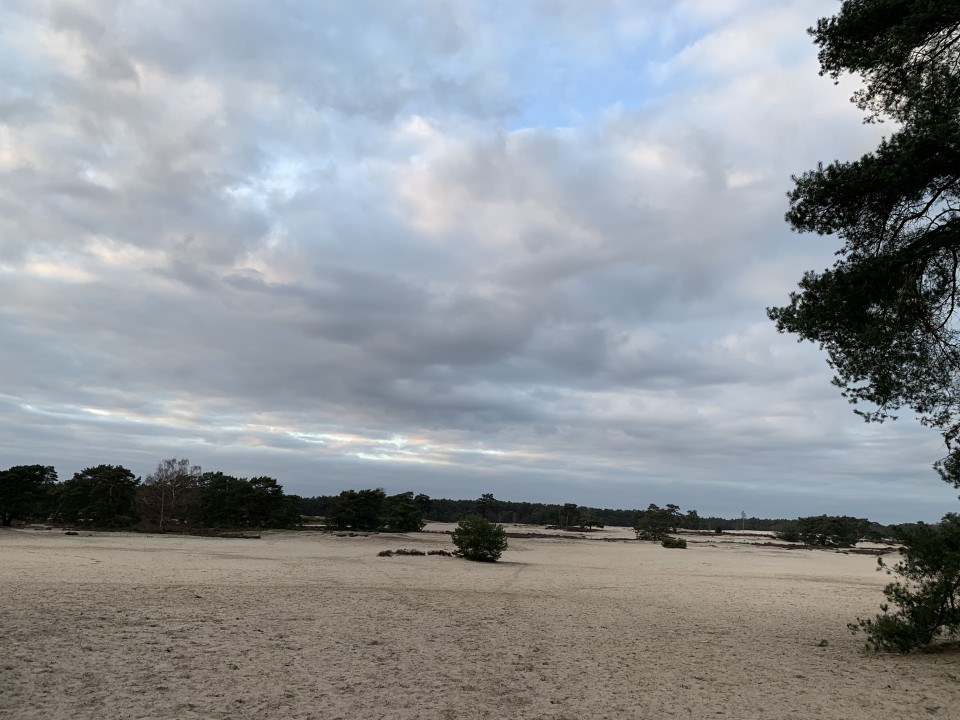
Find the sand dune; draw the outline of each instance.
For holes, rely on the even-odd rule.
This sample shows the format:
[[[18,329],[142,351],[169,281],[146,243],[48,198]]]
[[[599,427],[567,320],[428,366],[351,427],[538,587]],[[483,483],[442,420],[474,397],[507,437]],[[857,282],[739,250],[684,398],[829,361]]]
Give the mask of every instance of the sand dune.
[[[960,656],[957,652],[896,656],[866,654],[844,624],[856,616],[875,613],[887,578],[875,571],[874,557],[802,550],[788,551],[698,537],[684,552],[648,544],[602,541],[630,535],[612,528],[586,539],[512,539],[502,561],[491,566],[442,557],[376,557],[379,549],[451,547],[445,534],[339,537],[318,533],[268,533],[258,540],[94,533],[65,537],[61,531],[5,530],[0,533],[0,716],[20,720],[163,718],[291,718],[325,720],[356,718],[769,718],[773,719],[960,718]]]

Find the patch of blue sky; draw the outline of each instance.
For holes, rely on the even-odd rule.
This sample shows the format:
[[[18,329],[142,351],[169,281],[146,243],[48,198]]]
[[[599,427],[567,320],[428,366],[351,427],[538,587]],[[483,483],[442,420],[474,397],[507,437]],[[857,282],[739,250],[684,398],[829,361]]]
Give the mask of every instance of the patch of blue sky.
[[[599,119],[613,107],[628,111],[639,109],[656,99],[657,91],[643,72],[625,73],[618,71],[607,73],[605,68],[598,68],[597,74],[567,73],[565,68],[556,68],[551,73],[552,77],[539,76],[539,82],[530,81],[525,87],[516,89],[517,102],[515,112],[506,118],[506,129],[511,130],[534,128],[556,128],[573,127]]]
[[[697,83],[696,74],[671,77],[669,83],[662,82],[659,69],[702,36],[694,33],[684,34],[673,32],[667,37],[650,36],[634,39],[607,37],[611,44],[600,47],[591,43],[592,54],[581,47],[559,47],[549,41],[535,42],[526,48],[524,53],[512,59],[509,75],[512,79],[512,94],[516,100],[515,111],[505,120],[509,130],[529,128],[569,127],[600,118],[611,108],[629,111],[637,110],[658,102]]]

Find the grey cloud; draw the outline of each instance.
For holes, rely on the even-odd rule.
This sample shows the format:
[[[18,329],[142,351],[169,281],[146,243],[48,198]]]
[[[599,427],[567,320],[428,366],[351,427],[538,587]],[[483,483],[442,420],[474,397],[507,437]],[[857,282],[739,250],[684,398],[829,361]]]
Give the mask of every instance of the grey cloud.
[[[864,431],[829,385],[822,355],[775,334],[762,316],[767,289],[750,287],[768,266],[788,278],[829,259],[828,242],[789,246],[781,218],[789,175],[813,157],[871,141],[873,131],[847,130],[846,101],[814,90],[815,78],[765,99],[755,91],[772,77],[791,82],[801,72],[790,65],[700,85],[695,73],[651,102],[629,97],[618,108],[587,107],[573,122],[548,95],[556,89],[577,109],[584,83],[602,84],[604,67],[627,76],[628,31],[652,38],[669,5],[543,3],[525,8],[464,3],[290,5],[251,2],[129,5],[104,2],[15,7],[17,32],[46,32],[49,44],[0,49],[13,81],[0,95],[0,332],[7,351],[0,361],[4,458],[32,463],[31,452],[63,463],[128,462],[147,473],[160,457],[177,455],[242,474],[273,474],[304,495],[372,484],[462,497],[493,491],[506,496],[612,505],[675,501],[715,513],[755,497],[763,515],[782,507],[851,509],[857,497],[878,510],[903,478],[924,472],[938,450],[907,425]],[[541,36],[529,39],[577,76],[553,78],[527,44],[534,18]],[[507,123],[538,111],[553,120],[516,131]],[[911,508],[934,507],[941,494],[916,490]],[[544,90],[523,84],[543,74]],[[809,128],[796,121],[813,107]]]
[[[238,77],[301,96],[315,106],[333,108],[347,115],[365,116],[384,122],[405,108],[432,99],[466,110],[490,110],[497,104],[493,94],[482,109],[475,101],[483,87],[484,71],[470,46],[469,18],[447,3],[419,3],[414,11],[405,5],[370,2],[336,2],[304,7],[286,4],[282,7],[254,2],[208,2],[197,4],[145,3],[134,13],[122,7],[104,13],[109,5],[103,2],[96,8],[110,18],[108,26],[75,6],[59,6],[53,19],[56,27],[77,31],[90,43],[108,40],[141,63],[183,77],[199,72],[216,76]],[[423,91],[433,85],[449,91],[454,79],[444,75],[445,64],[436,60],[465,62],[470,92],[425,95]]]

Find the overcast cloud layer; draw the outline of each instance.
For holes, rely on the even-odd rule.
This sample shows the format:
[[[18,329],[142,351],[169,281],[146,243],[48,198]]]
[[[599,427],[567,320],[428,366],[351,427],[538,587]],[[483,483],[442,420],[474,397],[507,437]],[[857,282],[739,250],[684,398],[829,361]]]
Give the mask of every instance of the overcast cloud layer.
[[[938,438],[909,419],[880,426],[863,424],[829,383],[830,372],[817,348],[777,335],[763,308],[784,302],[804,270],[829,266],[836,240],[791,235],[783,220],[791,173],[868,151],[889,127],[864,126],[848,98],[853,86],[817,77],[816,51],[804,29],[839,7],[833,0],[535,1],[521,4],[483,0],[297,2],[12,1],[0,13],[0,378],[0,464],[54,463],[63,478],[88,465],[118,462],[145,476],[165,457],[177,456],[239,476],[273,474],[289,491],[312,496],[372,485],[449,497],[498,497],[624,507],[670,502],[708,514],[778,516],[842,512],[887,521],[938,518],[958,501],[928,467],[942,452]]]

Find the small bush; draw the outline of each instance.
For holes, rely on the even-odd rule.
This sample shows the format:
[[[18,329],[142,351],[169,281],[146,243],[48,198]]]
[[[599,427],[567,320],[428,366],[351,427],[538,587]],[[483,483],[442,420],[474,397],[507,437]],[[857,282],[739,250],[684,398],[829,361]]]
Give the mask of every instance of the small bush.
[[[457,527],[452,534],[452,540],[458,549],[458,553],[468,560],[488,562],[495,562],[507,547],[507,539],[505,531],[501,525],[492,523],[484,518],[477,516],[470,516],[460,521]]]
[[[395,550],[395,555],[414,556],[424,556],[426,553],[418,549],[408,549],[403,548]]]
[[[380,557],[390,557],[394,555],[394,552],[391,550],[383,550],[378,553],[379,558]]]
[[[453,556],[452,552],[442,549],[434,549],[436,550],[431,550],[426,553],[432,556],[436,555],[441,556],[446,556],[448,557]]]
[[[913,527],[904,527],[896,534],[903,546],[903,559],[891,568],[887,566],[882,558],[878,558],[878,569],[900,576],[905,582],[898,580],[887,585],[883,591],[888,601],[880,605],[881,613],[870,619],[858,619],[847,627],[854,633],[861,631],[866,632],[868,646],[876,650],[907,652],[930,644],[941,637],[952,638],[960,636],[960,516],[951,512],[937,525],[919,524]],[[891,605],[895,606],[895,611],[890,613]]]
[[[669,536],[662,538],[661,543],[662,547],[673,549],[687,549],[687,543],[686,539]]]

